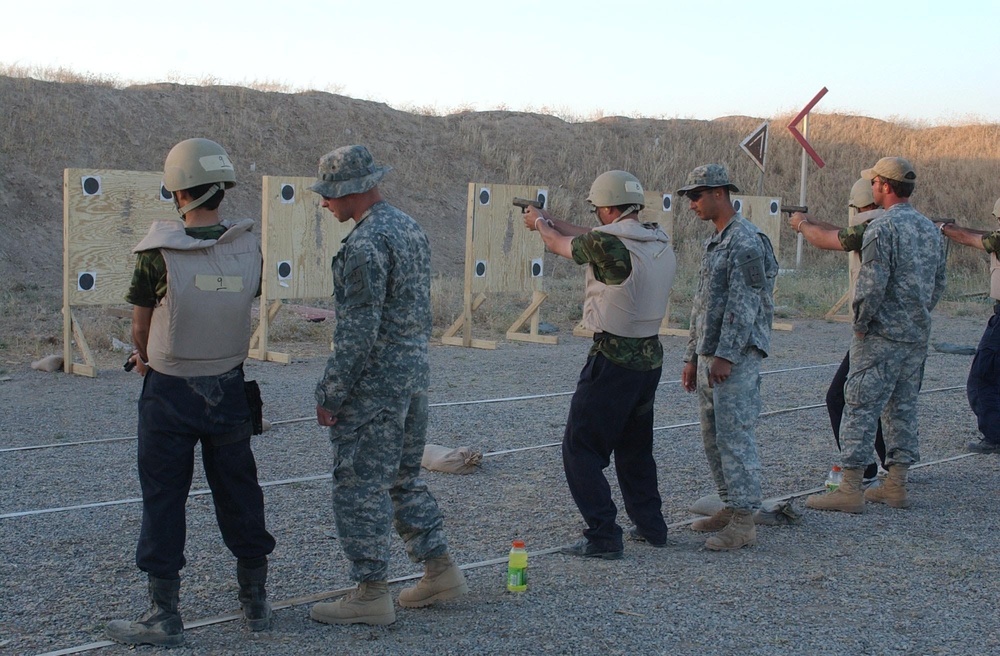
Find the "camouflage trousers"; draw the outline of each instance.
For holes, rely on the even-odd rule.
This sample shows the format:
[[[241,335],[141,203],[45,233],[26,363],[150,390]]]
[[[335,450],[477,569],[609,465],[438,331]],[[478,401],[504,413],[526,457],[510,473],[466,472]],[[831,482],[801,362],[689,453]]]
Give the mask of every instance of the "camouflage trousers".
[[[927,342],[910,343],[888,340],[877,335],[868,335],[863,339],[854,337],[850,351],[850,370],[845,385],[845,407],[840,429],[842,453],[842,465],[846,468],[864,467],[872,460],[877,423],[881,415],[887,454],[886,465],[919,463],[917,404],[927,352]]]
[[[705,453],[721,499],[727,506],[738,509],[755,510],[761,505],[761,464],[755,442],[755,427],[760,413],[760,367],[763,353],[752,347],[739,364],[733,364],[730,378],[713,388],[708,385],[708,373],[714,356],[699,356],[697,366],[697,391],[700,409],[700,424]]]
[[[350,575],[355,582],[387,580],[391,532],[393,526],[404,542],[409,557],[414,563],[442,555],[447,551],[442,518],[436,501],[419,475],[427,431],[428,402],[426,392],[421,391],[402,403],[377,413],[372,420],[347,433],[331,431],[333,451],[333,508],[337,531],[344,554],[352,562]]]

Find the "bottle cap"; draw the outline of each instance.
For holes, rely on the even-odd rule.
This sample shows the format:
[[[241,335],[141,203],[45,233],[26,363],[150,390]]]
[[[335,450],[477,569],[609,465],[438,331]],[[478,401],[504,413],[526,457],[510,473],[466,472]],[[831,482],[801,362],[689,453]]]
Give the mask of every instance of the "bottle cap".
[[[523,540],[514,540],[511,545],[515,548],[524,548],[525,544]]]
[[[833,465],[832,467],[832,471],[840,472],[841,471],[841,467],[838,465]]]

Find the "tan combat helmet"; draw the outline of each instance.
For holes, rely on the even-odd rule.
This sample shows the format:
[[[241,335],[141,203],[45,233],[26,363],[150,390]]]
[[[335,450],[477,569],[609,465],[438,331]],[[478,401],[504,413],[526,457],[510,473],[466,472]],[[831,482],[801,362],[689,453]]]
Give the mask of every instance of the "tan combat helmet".
[[[171,193],[207,184],[213,184],[203,195],[181,208],[175,199],[175,206],[182,217],[188,212],[202,205],[220,190],[230,188],[235,185],[235,170],[225,149],[216,142],[202,138],[192,138],[178,143],[170,150],[165,161],[163,183],[165,189]]]
[[[594,207],[610,207],[626,205],[632,205],[638,210],[643,209],[645,201],[644,192],[641,184],[635,176],[627,172],[619,170],[613,170],[604,173],[597,177],[592,184],[587,199]]]

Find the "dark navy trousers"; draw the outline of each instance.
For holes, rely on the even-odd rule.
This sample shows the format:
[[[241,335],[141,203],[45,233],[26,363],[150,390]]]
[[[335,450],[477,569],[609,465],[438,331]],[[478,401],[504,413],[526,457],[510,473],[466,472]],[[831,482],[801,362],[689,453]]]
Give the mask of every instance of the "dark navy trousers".
[[[995,306],[994,314],[988,321],[987,327],[981,339],[972,363],[967,381],[967,395],[971,409],[976,415],[979,430],[985,442],[996,444],[1000,443],[1000,360],[997,355],[1000,351],[1000,301]]]
[[[623,547],[622,529],[616,522],[617,508],[612,499],[609,483],[603,471],[610,463],[610,456],[614,454],[616,472],[627,515],[645,538],[652,542],[666,541],[667,528],[662,515],[656,467],[652,453],[653,403],[662,368],[646,371],[635,371],[616,365],[599,353],[589,358],[581,373],[571,404],[562,446],[563,463],[570,492],[587,525],[584,535],[589,541],[603,548],[618,550]]]
[[[143,499],[142,524],[136,554],[138,568],[159,578],[176,579],[185,563],[184,552],[186,529],[185,508],[193,474],[195,446],[200,442],[206,478],[212,492],[217,521],[226,546],[239,559],[255,559],[271,553],[276,543],[265,527],[263,495],[257,479],[257,471],[249,437],[252,429],[249,408],[244,390],[242,368],[238,367],[222,375],[185,378],[165,375],[152,370],[147,372],[138,404],[138,467]]]

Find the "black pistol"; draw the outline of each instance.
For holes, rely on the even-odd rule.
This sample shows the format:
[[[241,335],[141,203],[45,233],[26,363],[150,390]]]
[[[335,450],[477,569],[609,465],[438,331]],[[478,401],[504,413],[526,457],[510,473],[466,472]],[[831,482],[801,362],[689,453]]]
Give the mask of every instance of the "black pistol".
[[[797,212],[808,213],[808,206],[781,205],[780,210],[782,213],[791,214]]]
[[[526,212],[528,207],[530,206],[540,210],[543,209],[543,202],[536,200],[532,200],[515,197],[512,201],[512,205],[521,208],[522,214]]]
[[[129,372],[133,370],[135,366],[135,362],[132,358],[132,356],[129,357],[123,365],[124,372]]]

